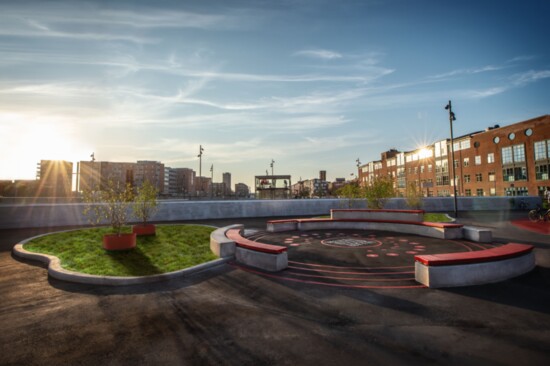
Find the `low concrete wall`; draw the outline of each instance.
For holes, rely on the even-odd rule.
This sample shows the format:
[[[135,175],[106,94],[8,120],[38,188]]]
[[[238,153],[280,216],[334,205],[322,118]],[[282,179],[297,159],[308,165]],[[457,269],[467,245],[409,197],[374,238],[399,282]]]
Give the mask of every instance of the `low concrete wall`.
[[[350,201],[345,199],[294,199],[289,200],[251,200],[221,201],[160,201],[159,210],[153,221],[169,221],[228,218],[302,216],[321,215],[329,215],[331,209],[349,208]],[[38,204],[26,205],[0,204],[0,229],[8,228],[50,227],[85,225],[89,223],[82,214],[84,204]],[[458,202],[458,210],[509,210],[518,208],[521,201],[525,202],[529,208],[541,203],[540,197],[459,197]],[[431,212],[448,212],[453,211],[453,198],[424,198],[422,209]],[[408,209],[405,200],[397,198],[388,200],[386,208],[391,209]],[[352,208],[367,208],[365,200],[351,200]]]

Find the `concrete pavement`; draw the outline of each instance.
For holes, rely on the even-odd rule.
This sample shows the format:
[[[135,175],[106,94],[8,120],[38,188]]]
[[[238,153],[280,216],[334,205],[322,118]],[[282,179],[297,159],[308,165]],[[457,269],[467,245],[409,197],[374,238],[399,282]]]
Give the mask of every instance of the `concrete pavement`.
[[[462,214],[458,222],[490,226],[495,229],[494,240],[533,243],[536,247],[538,266],[532,273],[499,284],[443,290],[421,289],[357,289],[332,287],[282,281],[248,272],[229,264],[185,278],[156,284],[110,288],[74,284],[48,279],[46,270],[39,265],[21,262],[11,257],[11,247],[20,240],[48,230],[0,230],[0,365],[36,365],[53,364],[76,365],[311,365],[452,364],[547,365],[550,357],[550,237],[522,230],[507,224],[510,214],[494,213]],[[265,229],[266,219],[231,220],[199,221],[216,226],[243,223],[246,228]]]

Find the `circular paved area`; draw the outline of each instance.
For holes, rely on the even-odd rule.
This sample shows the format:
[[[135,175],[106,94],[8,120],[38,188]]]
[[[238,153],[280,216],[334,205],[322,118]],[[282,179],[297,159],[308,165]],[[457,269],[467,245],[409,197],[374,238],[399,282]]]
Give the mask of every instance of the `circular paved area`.
[[[287,269],[279,273],[267,273],[240,266],[241,269],[282,280],[314,285],[324,285],[336,287],[361,288],[418,288],[424,286],[415,281],[414,264],[414,256],[418,254],[432,254],[471,251],[486,249],[495,245],[457,240],[452,241],[385,231],[363,230],[318,230],[316,231],[293,231],[274,233],[262,231],[246,232],[249,239],[266,243],[286,246],[288,250],[289,265]]]

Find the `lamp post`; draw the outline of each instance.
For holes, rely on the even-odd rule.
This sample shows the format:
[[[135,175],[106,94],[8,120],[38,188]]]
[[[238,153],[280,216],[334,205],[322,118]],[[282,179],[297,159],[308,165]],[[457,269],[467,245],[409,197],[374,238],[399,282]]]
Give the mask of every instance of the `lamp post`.
[[[202,145],[200,145],[198,157],[199,157],[199,189],[200,187],[199,196],[201,191],[202,193],[202,157],[204,149],[203,150]]]
[[[212,164],[210,169],[211,175],[211,198],[213,198],[213,170],[214,172],[213,168],[213,164]]]
[[[453,127],[453,123],[456,119],[454,112],[452,112],[452,105],[450,99],[449,102],[444,108],[449,111],[450,134],[451,136],[451,148],[452,168],[453,180],[454,202],[454,214],[455,218],[458,218],[457,207],[457,194],[456,183],[455,163],[454,148]]]
[[[270,168],[271,166],[272,174],[270,175],[274,175],[274,166],[275,160],[274,162],[273,158],[270,164]]]

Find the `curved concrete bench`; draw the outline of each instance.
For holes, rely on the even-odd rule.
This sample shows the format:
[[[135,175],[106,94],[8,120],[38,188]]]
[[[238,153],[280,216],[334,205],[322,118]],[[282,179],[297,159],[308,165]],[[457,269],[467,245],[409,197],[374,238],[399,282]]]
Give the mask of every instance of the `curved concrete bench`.
[[[530,271],[535,267],[535,259],[532,245],[512,243],[499,247],[471,252],[451,253],[428,255],[415,255],[415,276],[417,281],[431,288],[477,285],[502,281],[521,275]]]
[[[235,256],[236,246],[235,242],[226,236],[227,231],[231,229],[237,229],[241,230],[244,229],[244,225],[240,224],[236,224],[216,229],[211,233],[210,238],[210,248],[213,253],[219,257],[224,258],[231,257]]]
[[[337,219],[328,218],[326,219],[303,219],[281,220],[273,220],[267,222],[267,232],[275,232],[297,230],[303,231],[312,230],[339,229],[374,230],[394,231],[431,237],[442,239],[458,239],[463,238],[463,225],[459,224],[406,221],[383,219],[355,219],[357,218]]]
[[[363,219],[370,220],[368,219],[381,220],[394,220],[412,222],[422,222],[425,211],[423,210],[399,210],[377,209],[376,210],[370,209],[331,209],[331,219]]]
[[[272,272],[280,271],[288,267],[288,259],[287,248],[283,246],[274,245],[257,242],[244,238],[241,234],[242,228],[229,228],[225,234],[228,239],[234,242],[236,246],[235,254],[236,260],[249,266]]]

